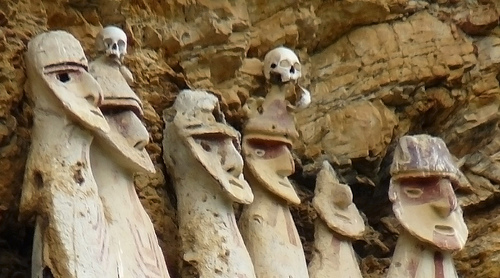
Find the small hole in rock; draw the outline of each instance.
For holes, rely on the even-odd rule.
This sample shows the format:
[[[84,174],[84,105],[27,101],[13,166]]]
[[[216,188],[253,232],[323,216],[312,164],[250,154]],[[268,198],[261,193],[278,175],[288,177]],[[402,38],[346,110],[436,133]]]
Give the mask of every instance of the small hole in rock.
[[[57,79],[62,82],[65,83],[69,81],[70,79],[70,77],[68,73],[60,73],[58,74],[57,75]]]

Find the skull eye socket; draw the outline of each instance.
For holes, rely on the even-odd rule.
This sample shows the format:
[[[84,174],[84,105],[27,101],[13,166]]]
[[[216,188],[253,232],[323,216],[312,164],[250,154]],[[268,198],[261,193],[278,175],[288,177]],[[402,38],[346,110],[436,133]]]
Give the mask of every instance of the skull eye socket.
[[[126,45],[125,41],[121,40],[119,40],[118,43],[119,49],[122,50],[124,49]]]
[[[272,69],[276,68],[278,66],[274,63],[272,63],[271,66]]]
[[[283,67],[287,68],[292,67],[292,64],[287,60],[283,60],[281,61],[280,61],[279,65],[281,66],[279,67]]]
[[[299,71],[300,73],[301,69],[301,64],[300,63],[296,63],[292,66],[294,67],[295,71]]]
[[[108,38],[106,38],[105,40],[104,38],[104,42],[107,48],[108,48],[113,45],[113,43],[112,39]]]

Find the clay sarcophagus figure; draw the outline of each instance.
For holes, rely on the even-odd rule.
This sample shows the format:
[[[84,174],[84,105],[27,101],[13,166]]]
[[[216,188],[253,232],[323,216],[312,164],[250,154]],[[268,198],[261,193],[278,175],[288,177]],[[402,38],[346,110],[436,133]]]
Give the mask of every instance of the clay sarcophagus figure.
[[[242,152],[245,163],[244,172],[245,178],[251,185],[255,198],[253,203],[244,207],[243,212],[238,223],[243,237],[253,261],[257,277],[274,277],[301,278],[308,277],[307,267],[300,239],[289,209],[289,204],[299,204],[300,200],[288,178],[294,171],[294,161],[291,153],[292,143],[298,137],[292,113],[293,107],[289,100],[299,106],[307,106],[310,101],[310,93],[298,86],[297,80],[300,76],[300,64],[296,55],[289,49],[281,47],[271,51],[266,55],[264,63],[264,73],[268,81],[266,98],[249,98],[244,108],[248,119],[244,125],[243,131]]]
[[[248,184],[243,178],[243,160],[239,152],[240,146],[240,134],[227,124],[219,107],[217,97],[205,91],[184,90],[179,93],[173,106],[164,112],[165,126],[163,146],[164,146],[164,160],[174,185],[177,198],[177,207],[179,223],[179,232],[182,242],[183,261],[182,266],[182,277],[203,277],[250,278],[255,277],[252,262],[236,224],[233,203],[250,204],[254,197]]]
[[[335,172],[330,163],[324,160],[322,168],[317,177],[315,193],[313,200],[313,206],[318,213],[318,217],[315,221],[315,236],[313,256],[309,266],[309,274],[311,278],[347,277],[352,278],[360,278],[362,277],[356,256],[352,246],[352,241],[360,238],[365,230],[364,222],[358,210],[353,202],[352,192],[348,186],[339,182]]]
[[[34,121],[32,132],[32,143],[26,167],[20,208],[22,217],[36,216],[36,223],[32,262],[32,277],[118,277],[115,255],[110,249],[110,233],[106,218],[105,209],[98,194],[98,187],[91,170],[90,147],[96,134],[109,132],[110,127],[98,107],[102,97],[100,86],[87,71],[87,61],[80,43],[69,33],[61,31],[53,31],[39,34],[29,42],[25,60],[28,79],[26,88],[28,96],[33,104]]]
[[[398,240],[389,271],[387,277],[402,278],[408,277],[417,278],[441,278],[458,277],[452,260],[451,252],[464,248],[468,233],[461,210],[454,192],[454,188],[464,187],[463,178],[445,144],[441,139],[427,135],[401,136],[395,151],[391,171],[392,177],[389,190],[389,197],[393,204],[393,210],[404,229]]]
[[[92,172],[95,177],[98,187],[98,192],[106,211],[106,219],[109,225],[110,247],[113,253],[117,254],[117,269],[120,277],[169,277],[164,257],[158,242],[152,222],[141,204],[134,187],[134,173],[141,172],[155,173],[155,168],[145,148],[149,140],[149,134],[140,119],[143,115],[142,103],[138,97],[127,84],[133,81],[131,73],[122,63],[123,58],[126,53],[127,41],[126,35],[120,28],[109,26],[102,30],[96,38],[96,46],[100,56],[89,65],[89,71],[101,86],[103,95],[100,107],[110,127],[110,131],[106,133],[99,133],[92,144],[90,159]]]

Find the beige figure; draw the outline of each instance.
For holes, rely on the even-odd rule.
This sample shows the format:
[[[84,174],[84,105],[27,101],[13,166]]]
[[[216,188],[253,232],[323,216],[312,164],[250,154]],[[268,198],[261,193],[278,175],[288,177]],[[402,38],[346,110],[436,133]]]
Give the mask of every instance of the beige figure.
[[[309,93],[301,90],[297,85],[297,79],[300,75],[287,75],[301,67],[297,57],[288,49],[281,55],[282,48],[277,49],[281,51],[273,50],[266,55],[264,63],[264,74],[268,79],[267,94],[265,98],[249,99],[244,106],[248,119],[243,128],[242,152],[245,163],[244,172],[245,178],[251,186],[255,196],[254,202],[244,208],[239,221],[239,227],[252,259],[257,277],[262,278],[303,278],[308,277],[308,272],[302,245],[289,208],[288,204],[299,204],[300,200],[288,178],[294,171],[294,163],[291,152],[292,141],[298,138],[293,117],[290,111],[291,107],[288,98],[307,105]]]
[[[102,98],[101,90],[98,83],[87,71],[87,61],[81,45],[71,34],[61,31],[53,31],[39,34],[29,42],[25,58],[28,81],[26,91],[33,104],[34,120],[32,134],[32,143],[26,167],[20,208],[22,217],[36,216],[36,222],[32,261],[32,277],[79,277],[118,277],[115,258],[116,254],[110,251],[110,234],[106,219],[105,211],[98,194],[97,185],[91,171],[90,154],[90,146],[96,133],[105,133],[109,131],[109,126],[101,112],[97,107]]]
[[[352,241],[361,238],[365,228],[364,222],[358,210],[352,201],[353,197],[350,188],[346,185],[339,182],[334,170],[328,162],[324,160],[322,168],[317,177],[315,193],[313,200],[313,205],[318,214],[318,219],[315,220],[315,236],[313,257],[309,265],[309,274],[311,278],[328,278],[332,277],[353,278],[362,278],[357,259],[352,246]]]
[[[387,277],[394,278],[443,278],[458,277],[451,256],[451,252],[462,249],[469,234],[454,192],[454,187],[463,187],[460,171],[456,166],[444,142],[439,138],[423,135],[401,137],[395,151],[391,171],[392,177],[389,190],[389,197],[393,204],[394,213],[403,226],[404,231],[398,240],[389,271]]]
[[[232,203],[250,204],[253,200],[253,195],[249,186],[242,176],[243,161],[239,152],[240,136],[237,131],[225,123],[224,116],[219,109],[217,97],[204,91],[183,90],[179,94],[173,106],[165,111],[164,117],[166,125],[164,135],[164,160],[175,187],[179,222],[179,232],[182,242],[183,258],[182,277],[205,277],[250,278],[255,277],[254,270],[250,257],[237,227]]]
[[[103,29],[96,39],[97,50],[102,55],[90,64],[89,71],[101,86],[104,97],[100,106],[110,127],[110,133],[99,133],[91,147],[91,167],[99,189],[98,193],[106,210],[106,218],[109,224],[110,248],[117,256],[117,270],[120,277],[169,277],[164,257],[158,243],[153,224],[141,204],[134,187],[134,172],[155,172],[154,166],[145,148],[149,140],[149,134],[140,119],[143,113],[141,101],[129,86],[127,82],[131,79],[131,74],[121,62],[126,49],[126,35],[122,30],[116,27],[111,26]],[[129,75],[122,75],[126,71]]]

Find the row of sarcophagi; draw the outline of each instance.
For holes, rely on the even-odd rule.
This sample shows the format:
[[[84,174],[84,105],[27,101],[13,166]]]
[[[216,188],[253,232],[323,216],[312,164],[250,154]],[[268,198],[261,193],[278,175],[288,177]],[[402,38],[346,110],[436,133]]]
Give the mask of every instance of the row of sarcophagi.
[[[266,78],[265,97],[250,97],[244,106],[245,118],[242,134],[226,123],[217,96],[202,90],[184,90],[179,93],[173,106],[164,111],[165,128],[163,146],[164,160],[175,188],[182,252],[181,277],[244,277],[249,278],[362,277],[351,241],[362,237],[366,225],[353,202],[350,187],[340,183],[331,165],[325,160],[318,175],[313,203],[318,215],[315,225],[315,249],[311,262],[307,266],[299,236],[289,209],[289,204],[299,204],[300,200],[288,177],[294,172],[294,162],[291,151],[293,142],[298,138],[293,116],[293,110],[308,107],[312,94],[298,84],[301,76],[300,61],[291,49],[279,47],[266,54],[262,70]],[[143,114],[141,101],[132,90],[133,76],[122,62],[127,50],[127,37],[121,29],[111,26],[103,29],[95,40],[99,56],[89,64],[79,42],[69,32],[51,31],[37,35],[29,42],[26,54],[27,91],[34,113],[31,148],[26,168],[20,209],[23,217],[36,216],[31,277],[171,277],[152,224],[134,189],[134,173],[156,171],[145,149],[150,136],[141,121]],[[466,186],[443,140],[426,135],[400,137],[394,156],[389,194],[395,214],[404,228],[396,248],[388,277],[457,277],[449,252],[463,248],[468,235],[453,188]],[[243,204],[243,210],[237,222],[233,208],[234,203]]]

